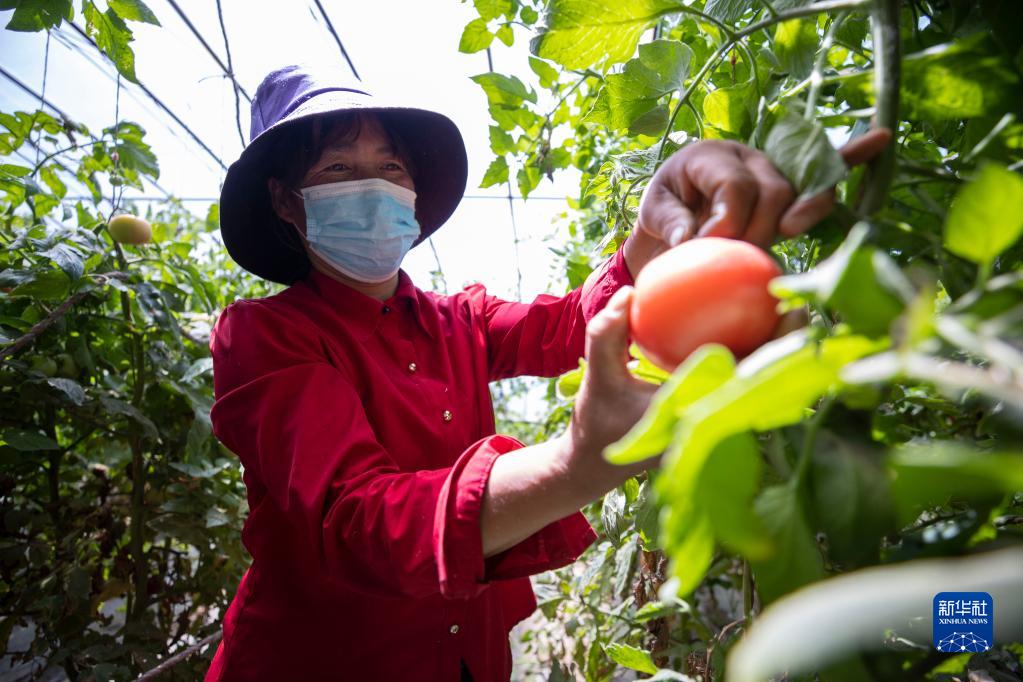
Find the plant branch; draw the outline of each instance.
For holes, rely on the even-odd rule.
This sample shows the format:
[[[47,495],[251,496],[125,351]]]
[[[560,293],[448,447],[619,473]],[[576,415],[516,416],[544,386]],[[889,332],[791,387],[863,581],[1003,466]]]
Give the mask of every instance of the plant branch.
[[[155,679],[175,666],[185,660],[205,647],[218,642],[221,638],[223,634],[222,629],[206,637],[185,649],[171,656],[155,667],[136,678],[135,682],[147,682]]]
[[[0,350],[0,362],[18,352],[23,348],[29,345],[39,336],[51,326],[68,313],[71,308],[89,295],[91,290],[80,291],[66,299],[45,317],[34,325],[23,335],[14,341],[8,346]]]
[[[876,109],[876,126],[890,129],[893,135],[898,132],[901,70],[900,31],[899,22],[900,0],[875,0],[871,18],[874,48],[874,78]],[[885,205],[895,172],[895,144],[889,144],[884,151],[868,164],[864,184],[865,189],[857,208],[859,213],[868,216],[876,212]]]
[[[93,290],[83,290],[71,296],[56,307],[44,318],[31,327],[30,330],[0,351],[0,362],[13,355],[32,342],[47,329],[69,312],[71,308],[90,294]],[[115,272],[110,272],[99,275],[92,275],[104,282],[109,278],[118,277],[124,277],[123,273]]]

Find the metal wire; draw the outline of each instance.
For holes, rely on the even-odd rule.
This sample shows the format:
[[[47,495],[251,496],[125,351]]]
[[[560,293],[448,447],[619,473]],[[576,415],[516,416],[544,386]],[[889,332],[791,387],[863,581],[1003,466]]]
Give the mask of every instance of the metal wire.
[[[230,53],[228,50],[228,63],[226,66],[224,63],[207,42],[175,0],[166,0],[203,46],[209,54],[223,71],[231,80],[237,92],[241,93],[250,104],[252,99],[241,85],[237,82],[230,64]]]
[[[224,42],[227,61],[228,74],[235,86],[234,90],[235,112],[235,121],[240,141],[243,148],[246,146],[246,140],[242,128],[241,122],[240,101],[237,82],[234,76],[232,60],[228,37],[224,21],[221,0],[216,0],[216,6],[219,23]]]
[[[362,80],[338,35],[320,0],[314,0],[315,4],[326,23],[327,28],[333,37],[342,55],[346,61],[356,79],[360,81]]]

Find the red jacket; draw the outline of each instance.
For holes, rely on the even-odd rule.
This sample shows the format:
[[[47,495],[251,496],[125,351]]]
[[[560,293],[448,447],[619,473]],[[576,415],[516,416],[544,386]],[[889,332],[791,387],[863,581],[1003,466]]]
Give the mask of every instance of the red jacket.
[[[506,681],[511,673],[508,631],[537,605],[527,576],[571,563],[596,537],[579,512],[552,524],[499,555],[483,558],[480,528],[481,499],[494,458],[523,445],[510,437],[496,435],[488,382],[517,375],[555,376],[576,366],[584,348],[584,325],[619,287],[632,281],[620,251],[593,273],[582,287],[562,297],[540,296],[531,304],[505,302],[476,284],[450,297],[419,291],[402,271],[396,295],[381,303],[317,272],[273,297],[235,302],[222,313],[211,337],[216,401],[211,413],[215,435],[242,460],[250,510],[242,538],[253,560],[224,619],[224,637],[205,680],[457,680],[463,659],[476,682]]]

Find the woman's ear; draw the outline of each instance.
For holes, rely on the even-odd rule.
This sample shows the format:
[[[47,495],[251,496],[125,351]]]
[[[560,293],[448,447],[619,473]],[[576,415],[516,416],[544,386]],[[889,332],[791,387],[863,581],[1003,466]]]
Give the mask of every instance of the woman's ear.
[[[304,209],[296,194],[276,178],[270,177],[267,181],[267,185],[270,195],[273,209],[280,219],[296,227],[301,234],[305,235],[305,218]]]

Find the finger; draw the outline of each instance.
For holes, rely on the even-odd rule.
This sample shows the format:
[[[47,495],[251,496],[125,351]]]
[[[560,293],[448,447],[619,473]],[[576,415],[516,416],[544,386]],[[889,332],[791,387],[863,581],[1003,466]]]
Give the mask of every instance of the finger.
[[[830,213],[834,206],[835,195],[834,187],[806,199],[798,201],[789,208],[782,217],[779,223],[779,231],[783,236],[790,237],[802,234],[824,219]]]
[[[756,177],[747,166],[742,154],[746,148],[736,144],[708,147],[706,153],[692,157],[685,170],[689,180],[699,194],[706,198],[705,206],[709,206],[709,214],[697,231],[698,236],[738,237],[745,233],[754,206],[758,198],[759,186]]]
[[[586,333],[586,356],[588,361],[587,378],[594,383],[603,385],[614,384],[622,378],[628,376],[626,365],[628,359],[629,313],[632,297],[633,287],[625,286],[616,291],[604,308],[588,323]]]
[[[679,196],[672,192],[669,186],[659,180],[650,183],[645,190],[640,206],[639,224],[644,231],[658,238],[669,246],[675,246],[694,235],[695,231],[695,216],[683,203]]]
[[[877,128],[869,131],[851,140],[839,150],[847,166],[852,167],[866,162],[872,159],[882,152],[891,142],[892,134],[888,128]]]
[[[744,234],[739,236],[744,240],[767,249],[775,240],[781,217],[793,203],[796,197],[795,189],[774,166],[766,156],[759,152],[751,151],[747,157],[747,166],[756,178],[758,185],[757,199]]]

